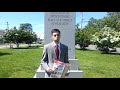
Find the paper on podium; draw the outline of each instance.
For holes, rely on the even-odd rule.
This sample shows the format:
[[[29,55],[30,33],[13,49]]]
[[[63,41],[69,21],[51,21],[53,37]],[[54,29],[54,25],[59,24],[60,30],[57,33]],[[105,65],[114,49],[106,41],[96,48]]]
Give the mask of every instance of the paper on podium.
[[[65,66],[69,63],[65,63],[57,60],[54,60],[53,67],[52,69],[55,71],[52,73],[51,72],[51,77],[54,78],[65,78],[65,74],[68,72],[69,68],[68,66]]]

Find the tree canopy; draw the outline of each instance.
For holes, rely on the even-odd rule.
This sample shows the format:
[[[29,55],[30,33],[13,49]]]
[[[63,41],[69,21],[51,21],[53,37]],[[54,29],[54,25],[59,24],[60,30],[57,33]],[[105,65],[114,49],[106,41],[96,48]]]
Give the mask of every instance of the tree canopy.
[[[24,24],[20,24],[19,30],[31,30],[32,32],[33,28],[32,30],[32,25],[29,23],[22,23]]]

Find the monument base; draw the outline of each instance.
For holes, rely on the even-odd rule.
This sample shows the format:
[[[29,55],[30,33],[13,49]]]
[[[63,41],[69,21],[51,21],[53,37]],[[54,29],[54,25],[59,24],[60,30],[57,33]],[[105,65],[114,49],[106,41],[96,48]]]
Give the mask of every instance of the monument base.
[[[71,73],[68,75],[69,76],[65,78],[83,78],[83,71],[81,70],[72,70],[68,71]],[[38,68],[38,70],[36,72],[35,76],[32,78],[44,78],[45,76],[45,71],[43,70],[40,69],[42,68]]]
[[[70,72],[68,76],[65,78],[83,78],[83,71],[78,69],[78,59],[69,59],[71,66],[70,67],[70,71],[68,72]],[[44,78],[45,76],[45,72],[41,66],[40,65],[36,72],[35,76],[32,78]]]

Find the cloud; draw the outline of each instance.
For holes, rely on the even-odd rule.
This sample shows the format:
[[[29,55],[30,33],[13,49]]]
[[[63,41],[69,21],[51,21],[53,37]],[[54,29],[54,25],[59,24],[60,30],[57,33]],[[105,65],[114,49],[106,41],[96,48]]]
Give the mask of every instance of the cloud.
[[[36,33],[38,38],[44,39],[44,31],[37,31],[34,33]]]
[[[39,27],[40,28],[44,28],[44,24],[38,24],[34,26],[38,28]]]

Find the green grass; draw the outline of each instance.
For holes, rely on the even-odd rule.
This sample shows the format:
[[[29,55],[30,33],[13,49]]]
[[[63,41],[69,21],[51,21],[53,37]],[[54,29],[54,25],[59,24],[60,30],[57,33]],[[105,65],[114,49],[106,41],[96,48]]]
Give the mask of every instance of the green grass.
[[[84,71],[82,72],[85,74],[83,74],[85,78],[120,78],[120,55],[114,54],[103,54],[99,51],[93,51],[87,50],[85,51],[76,49],[76,56],[78,59],[80,69]]]
[[[43,49],[35,47],[30,47],[28,48],[10,49],[0,49],[0,78],[33,78],[40,64],[41,54],[42,56],[42,51]],[[76,56],[78,59],[80,69],[83,71],[83,77],[86,78],[120,78],[120,55],[110,54],[101,54],[101,52],[99,51],[89,51],[77,50],[76,48],[75,54],[76,52]]]
[[[34,48],[30,47],[31,48],[27,48],[11,49],[0,49],[0,78],[32,78],[34,76],[37,69],[40,63],[40,58],[42,53],[42,49],[38,48]]]

